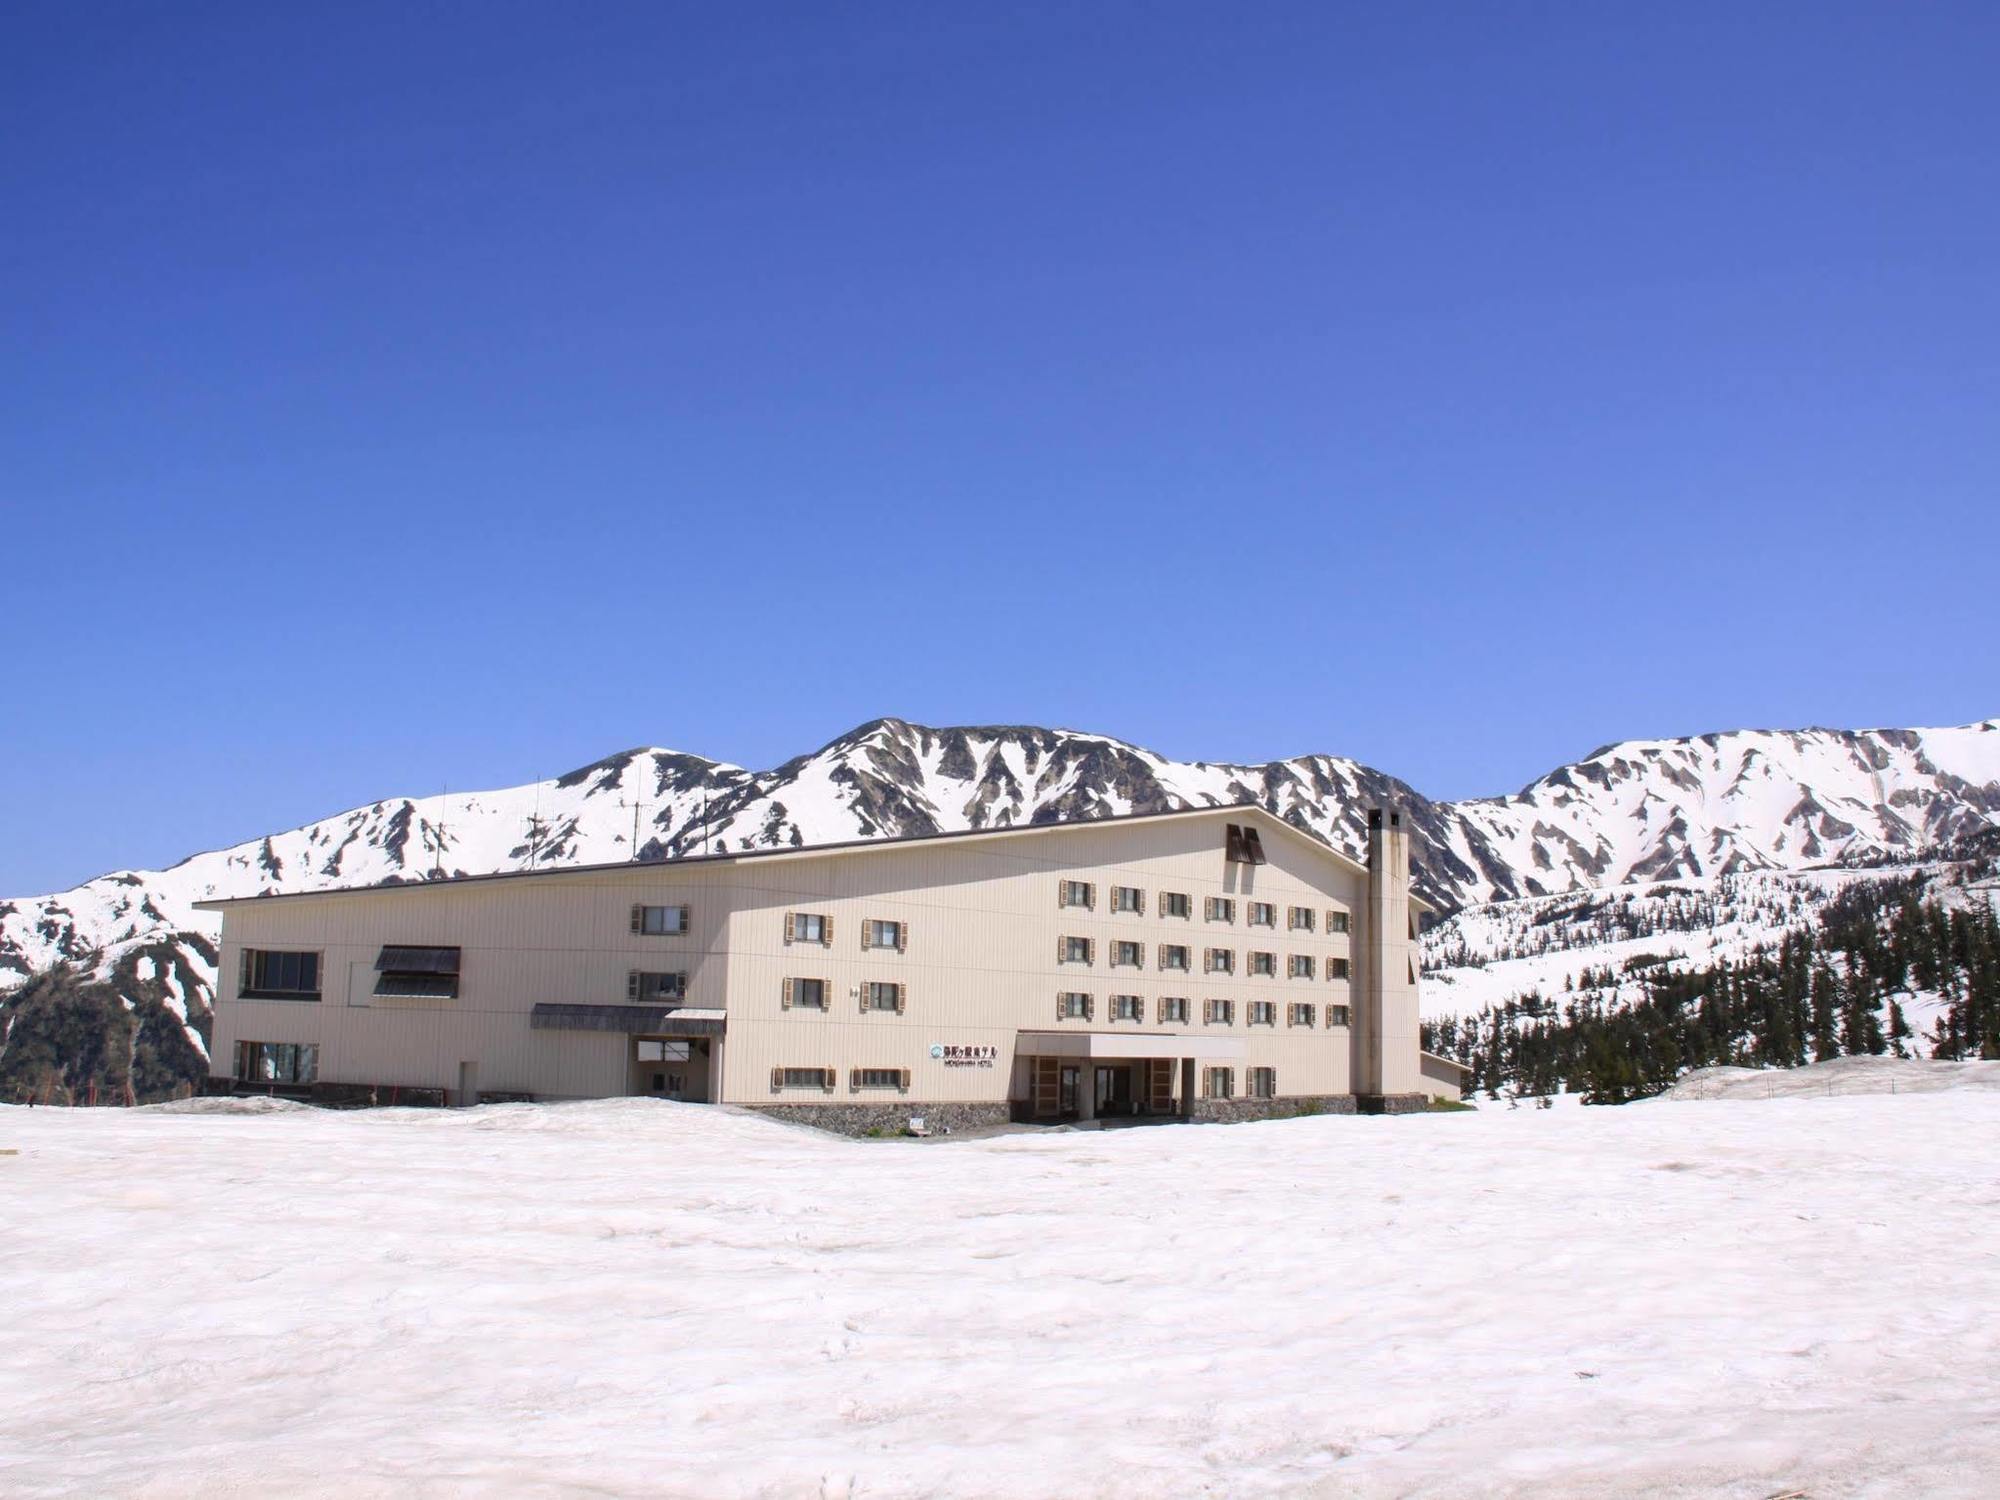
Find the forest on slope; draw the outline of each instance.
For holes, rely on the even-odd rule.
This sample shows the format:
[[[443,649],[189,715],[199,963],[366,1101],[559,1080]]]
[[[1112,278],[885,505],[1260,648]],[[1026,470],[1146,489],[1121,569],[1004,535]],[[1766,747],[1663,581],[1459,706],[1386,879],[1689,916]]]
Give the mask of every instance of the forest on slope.
[[[1913,1045],[1940,1059],[2000,1058],[2000,920],[1989,900],[1963,900],[1961,887],[2000,871],[2000,858],[1989,855],[1949,870],[1893,874],[1854,883],[1831,898],[1807,925],[1743,956],[1680,969],[1660,955],[1642,953],[1584,972],[1557,995],[1527,994],[1423,1023],[1423,1046],[1471,1068],[1471,1092],[1492,1097],[1575,1093],[1594,1103],[1620,1103],[1662,1092],[1688,1071],[1709,1066],[1794,1067],[1850,1055],[1912,1055]],[[1908,1018],[1919,999],[1935,1018],[1921,1037]]]

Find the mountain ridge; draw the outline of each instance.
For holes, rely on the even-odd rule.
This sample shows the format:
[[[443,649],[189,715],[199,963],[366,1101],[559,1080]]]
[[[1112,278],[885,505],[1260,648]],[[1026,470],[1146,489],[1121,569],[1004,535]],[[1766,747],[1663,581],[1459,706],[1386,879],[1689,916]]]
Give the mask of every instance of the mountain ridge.
[[[885,715],[761,772],[668,747],[635,746],[523,786],[418,798],[388,797],[282,831],[191,855],[162,870],[115,869],[57,894],[0,900],[0,999],[58,963],[118,984],[124,1003],[165,1006],[200,1042],[213,997],[215,921],[192,904],[211,897],[414,881],[508,869],[675,858],[704,849],[752,849],[1106,816],[1179,807],[1255,803],[1352,856],[1364,850],[1367,808],[1397,804],[1412,828],[1414,884],[1442,910],[1655,880],[1809,868],[1851,859],[1905,858],[2000,825],[2000,719],[1925,729],[1726,731],[1682,739],[1617,741],[1503,796],[1434,802],[1394,775],[1344,757],[1315,753],[1259,763],[1177,761],[1105,733],[1028,725],[927,726]]]

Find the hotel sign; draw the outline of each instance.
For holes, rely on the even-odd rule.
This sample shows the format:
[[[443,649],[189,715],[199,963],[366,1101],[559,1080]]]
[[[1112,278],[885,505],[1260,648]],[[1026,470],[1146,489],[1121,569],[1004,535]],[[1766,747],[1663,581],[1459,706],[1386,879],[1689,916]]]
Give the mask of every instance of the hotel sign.
[[[947,1067],[991,1069],[997,1065],[998,1047],[990,1044],[978,1045],[963,1045],[931,1044],[930,1055],[933,1060],[940,1061]]]

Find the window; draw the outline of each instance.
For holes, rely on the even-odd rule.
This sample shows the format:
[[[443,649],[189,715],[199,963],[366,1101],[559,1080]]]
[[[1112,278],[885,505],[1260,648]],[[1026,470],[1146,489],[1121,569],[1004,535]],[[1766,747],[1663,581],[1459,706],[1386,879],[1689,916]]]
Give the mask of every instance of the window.
[[[1309,908],[1293,906],[1288,909],[1288,928],[1294,931],[1312,931],[1314,927],[1314,912]]]
[[[1144,947],[1143,942],[1120,940],[1113,943],[1111,963],[1115,967],[1144,968]]]
[[[1276,1018],[1276,1006],[1274,1001],[1250,1001],[1247,1007],[1247,1024],[1251,1026],[1275,1026]]]
[[[1091,909],[1094,904],[1094,885],[1088,882],[1065,879],[1059,883],[1059,906],[1067,908],[1072,907]]]
[[[1344,957],[1329,957],[1327,965],[1327,976],[1329,980],[1344,981],[1350,979],[1350,961]]]
[[[783,981],[782,1008],[826,1009],[828,982],[822,978],[788,978]]]
[[[380,997],[453,998],[459,994],[460,948],[426,948],[391,945],[381,948],[375,967],[378,973],[374,994]]]
[[[829,916],[820,913],[790,912],[786,914],[784,942],[789,943],[816,943],[824,945],[831,945],[833,925]]]
[[[643,1062],[689,1061],[691,1053],[690,1044],[686,1041],[640,1039],[635,1042],[636,1059]]]
[[[910,1077],[909,1070],[888,1068],[860,1068],[850,1070],[850,1090],[855,1091],[870,1089],[893,1089],[900,1092],[908,1090]]]
[[[1217,999],[1204,1000],[1204,1025],[1234,1025],[1234,1004],[1233,1000]]]
[[[690,909],[687,905],[668,906],[634,905],[631,909],[630,931],[634,933],[649,936],[683,935],[688,931]]]
[[[1160,912],[1161,916],[1188,919],[1191,915],[1191,898],[1187,893],[1162,892],[1160,896]]]
[[[1159,970],[1186,972],[1189,967],[1189,949],[1187,945],[1163,944],[1159,946]]]
[[[1259,832],[1254,826],[1231,824],[1226,826],[1226,842],[1226,862],[1259,865],[1266,863]]]
[[[1142,997],[1135,995],[1112,995],[1110,999],[1110,1020],[1115,1021],[1144,1022],[1144,1005]]]
[[[315,1044],[265,1043],[244,1041],[237,1044],[237,1078],[242,1081],[287,1084],[310,1084],[317,1079],[317,1048]]]
[[[1058,939],[1058,963],[1089,965],[1094,964],[1094,939],[1075,936],[1065,936]]]
[[[1248,925],[1276,928],[1276,905],[1268,902],[1254,901],[1249,903],[1247,917]]]
[[[1247,973],[1252,976],[1276,977],[1275,953],[1265,951],[1251,951],[1247,956]]]
[[[862,986],[862,1010],[867,1011],[902,1013],[905,1008],[905,986],[899,983],[872,981]]]
[[[1311,1003],[1295,1003],[1288,1005],[1288,1025],[1305,1027],[1309,1028],[1315,1025],[1315,1006]]]
[[[1234,1095],[1233,1069],[1226,1067],[1209,1067],[1203,1069],[1202,1097],[1213,1099],[1231,1099]]]
[[[1267,1067],[1248,1068],[1246,1078],[1246,1091],[1248,1097],[1260,1099],[1271,1099],[1276,1096],[1275,1081],[1275,1069]]]
[[[1189,1016],[1189,1000],[1184,997],[1163,997],[1158,1002],[1159,1021],[1163,1024],[1170,1023],[1186,1024]]]
[[[907,924],[901,921],[872,919],[863,923],[863,947],[868,950],[885,949],[900,952],[906,950]]]
[[[1288,977],[1311,979],[1314,974],[1314,959],[1312,955],[1302,954],[1291,954],[1288,960]]]
[[[1348,912],[1330,909],[1326,913],[1326,924],[1325,931],[1329,934],[1344,934],[1350,932],[1350,917]]]
[[[1092,996],[1088,993],[1076,992],[1064,992],[1058,995],[1057,1013],[1058,1019],[1075,1019],[1088,1020],[1092,1018],[1093,1006]]]
[[[1206,897],[1205,902],[1205,920],[1212,922],[1234,923],[1236,906],[1234,899],[1221,897]]]
[[[1214,973],[1234,973],[1234,950],[1219,948],[1207,948],[1205,952],[1205,972]]]
[[[317,952],[244,949],[241,954],[238,996],[244,999],[278,999],[317,1001],[320,997],[320,956]]]
[[[833,1091],[835,1074],[833,1069],[821,1067],[782,1067],[772,1069],[771,1086],[773,1091],[790,1090],[811,1090],[829,1092]]]
[[[642,1002],[680,1001],[686,997],[686,972],[661,972],[629,971],[628,975],[627,1000]]]
[[[1120,913],[1144,914],[1144,893],[1141,888],[1115,885],[1111,887],[1111,910]]]
[[[1329,1028],[1338,1027],[1346,1027],[1350,1025],[1350,1016],[1349,1007],[1345,1005],[1330,1005],[1326,1009],[1326,1024]]]

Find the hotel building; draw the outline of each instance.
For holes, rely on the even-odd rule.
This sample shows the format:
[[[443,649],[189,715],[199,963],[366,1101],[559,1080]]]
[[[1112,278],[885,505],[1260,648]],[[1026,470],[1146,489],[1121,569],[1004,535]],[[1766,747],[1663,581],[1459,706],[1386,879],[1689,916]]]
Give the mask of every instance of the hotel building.
[[[1420,1108],[1430,1095],[1458,1097],[1462,1069],[1420,1052],[1407,832],[1396,812],[1371,813],[1365,865],[1256,807],[1220,808],[208,902],[224,919],[212,1046],[216,1087],[282,1091],[335,1103],[464,1103],[641,1095],[747,1106],[848,1132],[882,1128],[1163,1116],[1209,1119]]]

